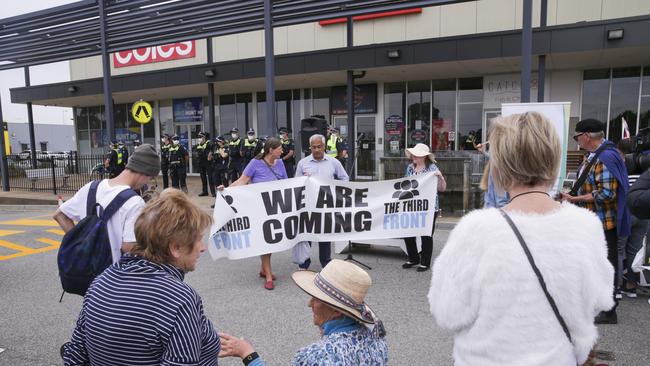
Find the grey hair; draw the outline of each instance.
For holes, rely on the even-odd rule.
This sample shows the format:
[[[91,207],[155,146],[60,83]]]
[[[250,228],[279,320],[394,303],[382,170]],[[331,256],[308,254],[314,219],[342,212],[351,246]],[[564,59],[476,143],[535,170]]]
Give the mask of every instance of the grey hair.
[[[319,134],[313,134],[309,139],[309,144],[311,145],[314,140],[319,139],[321,140],[324,145],[326,143],[326,139],[323,135]]]
[[[597,140],[603,139],[605,138],[605,134],[604,131],[599,131],[601,132],[592,132],[588,133],[589,137],[592,139],[599,139]]]

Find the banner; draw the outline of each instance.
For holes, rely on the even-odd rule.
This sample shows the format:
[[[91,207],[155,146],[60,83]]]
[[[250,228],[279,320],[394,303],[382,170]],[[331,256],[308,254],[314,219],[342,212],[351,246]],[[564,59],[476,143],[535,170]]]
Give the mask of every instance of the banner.
[[[226,188],[215,202],[214,223],[211,229],[208,247],[213,259],[224,258],[239,259],[291,249],[298,241],[346,241],[397,238],[431,235],[437,194],[437,177],[431,173],[400,179],[375,182],[350,182],[326,179],[318,177],[304,177]]]

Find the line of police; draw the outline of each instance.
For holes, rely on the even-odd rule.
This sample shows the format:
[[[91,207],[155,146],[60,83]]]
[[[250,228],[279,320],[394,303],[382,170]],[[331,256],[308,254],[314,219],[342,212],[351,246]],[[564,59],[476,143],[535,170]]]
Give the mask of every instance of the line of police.
[[[216,196],[216,188],[220,185],[227,186],[239,178],[249,161],[259,154],[264,144],[264,139],[257,138],[253,128],[248,129],[246,138],[241,140],[238,128],[232,128],[230,132],[230,139],[226,140],[223,136],[218,136],[211,140],[208,132],[198,132],[199,142],[195,147],[198,159],[198,169],[202,183],[202,190],[199,196]],[[187,186],[186,181],[189,156],[187,149],[180,143],[179,135],[170,136],[166,134],[162,136],[161,151],[161,170],[163,182],[163,188],[169,188],[169,177],[171,177],[171,186],[187,193]],[[111,179],[122,173],[128,161],[129,152],[122,141],[115,141],[111,141],[111,147],[104,164]],[[295,171],[295,148],[293,140],[289,136],[289,130],[283,127],[278,130],[283,152],[281,156],[289,178],[293,178]],[[340,160],[344,167],[347,157],[347,148],[339,134],[339,128],[329,128],[327,142],[327,154]],[[140,146],[140,141],[135,139],[134,147]]]

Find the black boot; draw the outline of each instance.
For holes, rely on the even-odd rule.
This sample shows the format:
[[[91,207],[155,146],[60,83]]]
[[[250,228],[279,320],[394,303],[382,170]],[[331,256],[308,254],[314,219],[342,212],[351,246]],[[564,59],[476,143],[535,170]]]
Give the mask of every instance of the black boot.
[[[598,314],[595,319],[595,324],[617,324],[617,315],[616,310],[612,310],[608,311],[603,311]]]

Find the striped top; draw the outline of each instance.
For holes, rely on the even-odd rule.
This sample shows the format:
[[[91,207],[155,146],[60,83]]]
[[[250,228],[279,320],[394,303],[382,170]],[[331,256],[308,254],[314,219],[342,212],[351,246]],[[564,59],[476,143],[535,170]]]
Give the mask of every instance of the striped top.
[[[64,349],[64,365],[108,365],[115,366],[126,365],[217,365],[220,346],[219,337],[210,320],[205,316],[201,299],[194,289],[183,282],[184,272],[170,265],[156,263],[127,254],[96,278],[85,297],[82,309],[71,340]]]

